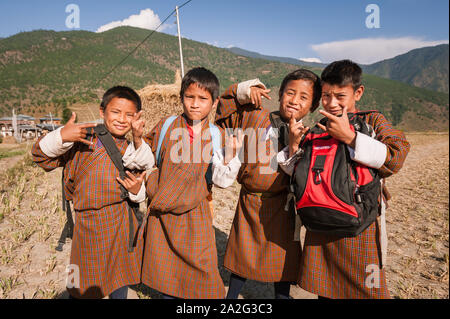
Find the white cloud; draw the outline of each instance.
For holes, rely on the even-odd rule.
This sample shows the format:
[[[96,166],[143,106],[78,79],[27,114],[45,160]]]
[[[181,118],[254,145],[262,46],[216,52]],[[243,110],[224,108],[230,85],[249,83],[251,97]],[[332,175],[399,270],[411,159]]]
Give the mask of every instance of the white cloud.
[[[313,63],[322,63],[322,61],[318,58],[300,58],[299,60],[301,61]]]
[[[98,28],[97,33],[105,32],[105,31],[121,26],[130,26],[135,27],[152,30],[155,30],[161,23],[159,16],[152,11],[151,9],[147,8],[148,9],[141,10],[139,14],[135,15],[131,15],[131,16],[121,21],[114,21]],[[157,31],[161,31],[171,26],[164,24]]]
[[[211,41],[206,41],[207,44],[211,46],[219,47],[219,45],[218,41],[210,42]]]
[[[403,37],[399,38],[366,38],[342,41],[330,42],[319,44],[311,45],[311,47],[320,57],[322,61],[331,62],[336,60],[349,59],[361,64],[369,64],[394,57],[398,55],[406,53],[411,50],[418,48],[430,46],[434,46],[445,43],[449,43],[449,40],[433,41],[426,41],[420,38],[412,37]]]

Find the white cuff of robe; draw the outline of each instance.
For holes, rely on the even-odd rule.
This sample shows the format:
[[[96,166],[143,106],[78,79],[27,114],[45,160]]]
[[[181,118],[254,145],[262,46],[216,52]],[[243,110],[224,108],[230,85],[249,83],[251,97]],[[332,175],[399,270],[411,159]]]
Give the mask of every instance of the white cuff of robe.
[[[155,162],[154,156],[150,147],[142,138],[142,143],[140,147],[136,150],[133,142],[130,143],[127,148],[123,157],[124,166],[131,170],[135,169],[140,170],[150,170],[154,166]]]
[[[55,158],[60,156],[67,152],[75,144],[72,142],[63,143],[60,131],[61,131],[62,127],[61,127],[56,130],[49,133],[39,142],[39,145],[44,154],[50,158]]]
[[[387,153],[387,149],[386,145],[379,141],[366,135],[359,132],[356,132],[355,150],[348,146],[347,146],[349,150],[351,159],[359,163],[372,168],[378,169],[382,167],[385,162]]]
[[[237,93],[237,99],[239,103],[239,104],[244,105],[250,103],[251,103],[251,95],[250,97],[251,90],[250,90],[252,86],[257,86],[266,89],[265,85],[258,79],[257,78],[255,79],[246,81],[238,84]]]
[[[138,194],[135,195],[129,192],[129,197],[132,202],[139,203],[145,201],[146,195],[146,191],[145,182],[143,182],[139,191]]]
[[[292,176],[295,166],[295,165],[300,158],[303,151],[300,147],[289,159],[289,148],[287,145],[286,147],[282,149],[278,154],[277,152],[277,161],[283,171],[290,176]]]
[[[215,185],[221,188],[226,188],[232,185],[236,179],[240,169],[241,165],[238,154],[226,165],[224,163],[224,149],[219,150],[221,151],[214,152],[212,160],[212,180]]]

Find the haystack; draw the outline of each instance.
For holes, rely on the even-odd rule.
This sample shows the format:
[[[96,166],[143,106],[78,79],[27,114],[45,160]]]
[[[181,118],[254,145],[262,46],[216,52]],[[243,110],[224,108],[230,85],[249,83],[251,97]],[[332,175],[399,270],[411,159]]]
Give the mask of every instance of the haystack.
[[[181,78],[180,71],[176,70],[175,81],[173,84],[165,85],[150,85],[138,91],[142,101],[142,108],[144,111],[143,117],[146,123],[145,127],[144,134],[148,133],[162,118],[173,115],[180,115],[183,111],[182,105],[180,99],[179,94],[181,86]],[[213,122],[215,114],[215,108],[211,113],[209,119]]]

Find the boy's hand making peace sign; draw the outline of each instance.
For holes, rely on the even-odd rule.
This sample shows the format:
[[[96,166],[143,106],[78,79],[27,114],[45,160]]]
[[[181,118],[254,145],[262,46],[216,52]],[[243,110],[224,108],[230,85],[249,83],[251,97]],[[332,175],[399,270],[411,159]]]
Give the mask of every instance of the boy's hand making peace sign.
[[[271,100],[271,98],[268,94],[272,91],[270,89],[266,89],[258,86],[252,86],[250,89],[250,90],[251,103],[254,105],[258,108],[262,106],[262,97],[264,97],[268,99],[269,100]]]
[[[92,142],[85,139],[87,135],[87,131],[86,128],[94,127],[98,125],[96,123],[78,124],[75,123],[76,119],[76,114],[77,113],[73,112],[71,117],[64,127],[62,128],[60,133],[63,143],[72,142],[81,142],[87,145],[92,145]]]
[[[145,122],[143,118],[142,120],[141,117],[143,113],[142,109],[141,111],[135,114],[131,122],[133,138],[133,142],[136,150],[137,149],[141,146],[142,141],[141,139],[143,135],[143,131],[145,126]]]
[[[328,118],[326,126],[319,123],[317,125],[323,130],[329,133],[333,137],[338,140],[348,145],[353,148],[355,147],[356,133],[351,130],[349,120],[347,113],[347,107],[344,107],[342,115],[339,117],[322,110],[318,111],[323,115]]]

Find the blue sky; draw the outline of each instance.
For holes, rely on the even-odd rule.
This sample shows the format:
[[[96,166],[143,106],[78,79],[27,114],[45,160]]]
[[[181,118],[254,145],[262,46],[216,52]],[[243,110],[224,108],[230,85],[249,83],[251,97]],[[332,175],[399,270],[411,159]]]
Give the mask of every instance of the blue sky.
[[[284,0],[240,0],[194,0],[180,10],[181,32],[184,37],[222,47],[234,46],[268,55],[286,56],[296,58],[314,58],[326,63],[343,57],[351,58],[360,63],[370,63],[397,55],[418,47],[447,43],[449,38],[449,0],[385,0],[381,1],[369,0],[322,1]],[[164,0],[103,1],[71,0],[67,1],[55,0],[20,0],[12,2],[0,1],[0,37],[7,37],[22,31],[29,31],[37,29],[67,30],[66,19],[69,14],[65,12],[66,6],[73,3],[80,7],[80,29],[94,32],[114,21],[122,21],[134,15],[130,20],[140,24],[153,18],[153,27],[166,18],[176,5],[180,5],[186,1]],[[372,12],[366,13],[366,7],[370,4],[375,4],[379,7],[380,28],[367,28],[366,19]],[[175,35],[177,31],[173,16],[163,27],[163,32]]]

